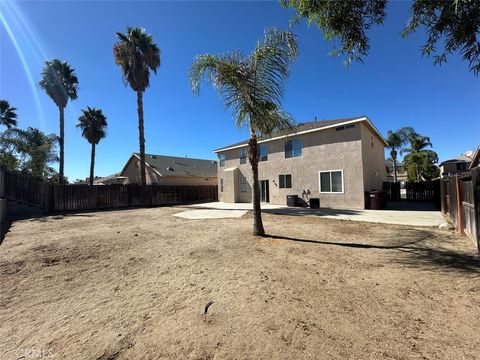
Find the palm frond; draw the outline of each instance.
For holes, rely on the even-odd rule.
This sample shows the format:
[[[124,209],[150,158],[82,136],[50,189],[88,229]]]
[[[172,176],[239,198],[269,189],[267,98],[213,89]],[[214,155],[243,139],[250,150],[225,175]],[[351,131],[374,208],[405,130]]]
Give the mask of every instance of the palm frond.
[[[122,69],[122,78],[125,84],[129,84],[134,91],[144,91],[149,86],[150,74],[150,70],[156,74],[161,62],[160,57],[160,50],[157,45],[153,42],[153,37],[145,32],[145,29],[128,27],[126,34],[118,32],[116,34],[119,41],[114,45],[113,50],[115,61]]]
[[[0,125],[6,126],[8,130],[9,129],[16,126],[17,124],[17,120],[16,108],[10,106],[10,104],[5,100],[0,100]]]
[[[255,71],[255,81],[257,90],[256,97],[262,98],[262,101],[269,101],[274,103],[278,106],[281,106],[281,102],[284,94],[285,81],[289,77],[292,64],[296,59],[298,55],[298,43],[295,35],[288,31],[281,31],[272,27],[266,31],[263,39],[257,45],[251,57],[252,65]]]
[[[103,115],[102,110],[88,107],[82,110],[82,114],[79,118],[79,121],[76,126],[77,128],[81,129],[83,138],[86,138],[89,143],[94,144],[98,144],[101,139],[105,138],[107,134],[106,130],[107,126],[107,118]]]
[[[191,87],[195,94],[199,94],[202,80],[210,80],[214,87],[222,97],[226,107],[230,109],[237,122],[237,126],[242,126],[247,118],[254,110],[254,103],[252,97],[252,81],[251,70],[248,66],[248,64],[239,52],[233,52],[218,56],[205,54],[197,57],[191,67],[190,74]]]
[[[77,99],[78,95],[79,82],[74,70],[67,62],[63,62],[57,59],[54,59],[50,61],[46,61],[42,73],[42,78],[39,83],[40,87],[45,90],[48,96],[60,107],[66,107],[68,100],[73,100]]]

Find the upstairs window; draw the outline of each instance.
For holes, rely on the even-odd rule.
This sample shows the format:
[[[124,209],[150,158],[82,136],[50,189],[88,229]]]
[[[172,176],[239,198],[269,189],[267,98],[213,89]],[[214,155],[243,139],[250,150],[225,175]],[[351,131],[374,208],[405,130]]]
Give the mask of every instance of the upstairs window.
[[[320,193],[343,193],[344,191],[343,174],[343,170],[335,170],[331,171],[319,171],[319,185]]]
[[[355,127],[355,124],[347,124],[347,125],[336,127],[336,131],[340,131],[353,128]]]
[[[467,166],[466,162],[460,162],[456,164],[456,170],[459,171],[465,171],[467,170]]]
[[[268,159],[268,145],[266,144],[259,144],[259,148],[258,146],[259,152],[259,161],[267,161]]]
[[[218,155],[219,159],[219,165],[220,167],[224,167],[225,165],[225,154],[220,154]]]
[[[301,139],[290,139],[285,142],[285,158],[287,158],[298,157],[302,155],[302,143]]]
[[[245,148],[241,148],[240,151],[240,157],[239,155],[240,160],[240,164],[246,164],[247,153],[247,149]]]
[[[291,174],[281,174],[283,175],[279,175],[279,188],[292,188]]]

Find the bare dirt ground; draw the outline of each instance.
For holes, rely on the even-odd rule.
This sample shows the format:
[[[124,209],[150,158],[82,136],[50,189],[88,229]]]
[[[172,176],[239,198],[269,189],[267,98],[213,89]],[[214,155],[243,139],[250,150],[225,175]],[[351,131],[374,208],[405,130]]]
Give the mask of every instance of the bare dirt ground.
[[[171,216],[182,208],[156,208],[48,217],[15,222],[0,248],[0,359],[54,358],[59,359],[398,359],[478,359],[480,340],[480,261],[472,241],[453,233],[434,230],[290,216],[263,215],[270,238],[256,238],[251,235],[251,214],[237,219],[188,220]],[[209,300],[215,301],[204,318],[203,309]]]

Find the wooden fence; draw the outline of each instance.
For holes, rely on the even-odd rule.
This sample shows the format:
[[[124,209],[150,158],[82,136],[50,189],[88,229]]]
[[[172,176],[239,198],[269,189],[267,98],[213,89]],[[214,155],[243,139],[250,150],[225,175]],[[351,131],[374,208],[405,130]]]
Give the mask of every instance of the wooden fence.
[[[441,194],[442,212],[450,217],[451,221],[455,227],[460,233],[464,233],[469,237],[477,244],[477,248],[480,253],[480,167],[477,167],[464,174],[446,177],[441,180]]]
[[[199,202],[218,201],[217,186],[182,186],[150,185],[144,186],[135,184],[123,185],[100,185],[96,186],[82,185],[55,185],[34,181],[28,177],[0,170],[0,193],[4,193],[2,197],[52,212],[94,210],[136,207],[145,207]]]
[[[414,201],[431,202],[440,208],[441,204],[440,197],[440,180],[433,180],[435,181],[411,182],[405,182],[405,198],[402,200],[400,182],[395,183],[391,182],[387,182],[383,183],[383,190],[386,194],[386,199],[395,201],[404,200]]]

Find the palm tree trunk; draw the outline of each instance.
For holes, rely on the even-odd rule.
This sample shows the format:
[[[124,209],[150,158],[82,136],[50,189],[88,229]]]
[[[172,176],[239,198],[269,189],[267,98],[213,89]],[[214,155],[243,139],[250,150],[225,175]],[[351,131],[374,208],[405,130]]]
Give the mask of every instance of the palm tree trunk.
[[[253,179],[252,190],[253,196],[252,200],[253,202],[253,216],[254,220],[253,225],[253,234],[256,236],[264,236],[265,234],[261,214],[260,197],[260,193],[258,175],[258,148],[256,135],[254,130],[251,128],[251,137],[249,141],[249,159],[252,169]]]
[[[393,158],[394,174],[394,182],[397,183],[397,164],[396,157]]]
[[[92,142],[91,146],[91,156],[90,173],[90,186],[93,186],[94,177],[94,173],[95,155],[95,144],[96,143]]]
[[[137,90],[137,106],[138,118],[139,124],[138,122],[139,137],[140,159],[141,184],[146,185],[145,157],[145,149],[144,126],[143,102],[143,92]]]
[[[59,108],[60,116],[60,124],[59,145],[60,155],[59,164],[59,182],[62,186],[64,183],[64,108],[60,106]]]
[[[394,173],[394,181],[396,184],[397,180],[397,153],[394,147],[392,147],[392,149],[390,153],[391,157],[393,161],[393,163],[394,169],[393,167]]]

